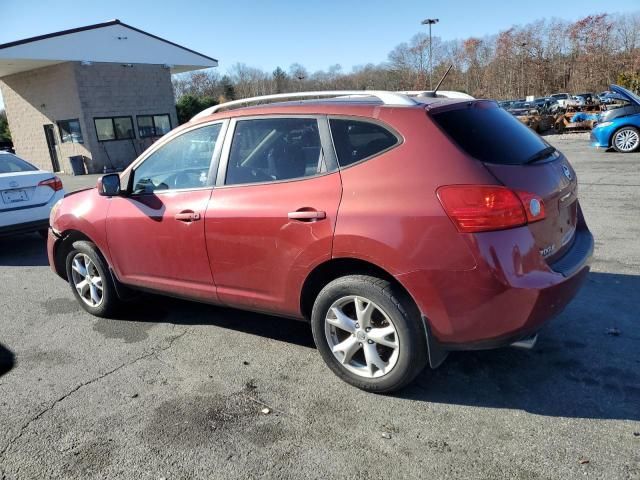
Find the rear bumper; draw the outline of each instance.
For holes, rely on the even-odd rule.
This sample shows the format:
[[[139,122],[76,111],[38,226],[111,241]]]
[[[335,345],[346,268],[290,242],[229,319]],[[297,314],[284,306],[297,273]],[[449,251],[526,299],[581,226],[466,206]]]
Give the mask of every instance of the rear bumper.
[[[530,234],[524,229],[513,229],[506,244],[503,232],[490,232],[476,236],[477,269],[462,272],[422,271],[401,275],[396,277],[409,291],[428,320],[431,336],[442,350],[472,350],[496,348],[509,345],[534,334],[547,322],[562,312],[576,295],[588,275],[593,249],[593,238],[583,222],[579,227],[573,244],[563,257],[548,266],[532,243]]]
[[[17,224],[1,226],[0,229],[0,236],[4,236],[27,233],[30,233],[48,229],[49,225],[49,221],[48,218],[43,220],[31,221]]]
[[[46,203],[36,205],[20,206],[18,202],[17,206],[8,209],[6,208],[0,211],[0,232],[8,232],[3,234],[26,233],[48,228],[49,218],[50,213],[53,206],[58,200],[62,199],[65,193],[64,190],[58,190],[48,199]]]

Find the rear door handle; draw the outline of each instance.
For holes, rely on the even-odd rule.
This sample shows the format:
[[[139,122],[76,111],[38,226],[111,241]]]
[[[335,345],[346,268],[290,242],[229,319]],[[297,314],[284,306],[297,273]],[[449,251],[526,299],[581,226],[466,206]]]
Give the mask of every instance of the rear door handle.
[[[293,220],[308,221],[318,220],[326,218],[326,212],[322,211],[308,210],[297,210],[299,211],[289,212],[288,214],[288,218]]]
[[[175,214],[175,219],[179,221],[186,222],[190,222],[200,220],[201,217],[199,213],[197,213],[190,211],[186,211]]]

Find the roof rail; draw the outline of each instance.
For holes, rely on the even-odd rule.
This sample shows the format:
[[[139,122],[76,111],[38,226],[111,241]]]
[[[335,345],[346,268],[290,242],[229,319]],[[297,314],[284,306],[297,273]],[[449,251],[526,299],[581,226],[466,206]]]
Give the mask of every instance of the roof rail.
[[[363,97],[372,96],[378,98],[384,105],[411,106],[416,105],[416,102],[404,94],[396,92],[372,90],[336,90],[334,91],[296,92],[259,96],[231,101],[210,107],[196,114],[191,120],[195,120],[212,114],[224,109],[271,101],[272,100],[283,100],[301,98],[326,97]]]
[[[435,96],[440,98],[463,99],[467,99],[471,100],[475,98],[465,93],[456,91],[452,91],[438,90]],[[425,90],[423,91],[399,91],[398,93],[411,97],[415,96],[418,97],[422,96],[427,97],[433,97],[434,91],[432,90]]]

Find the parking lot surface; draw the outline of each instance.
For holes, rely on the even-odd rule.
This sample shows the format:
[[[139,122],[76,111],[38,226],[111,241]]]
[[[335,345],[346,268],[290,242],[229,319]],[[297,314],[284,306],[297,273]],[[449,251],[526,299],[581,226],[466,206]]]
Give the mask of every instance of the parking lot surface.
[[[412,386],[393,396],[367,394],[343,383],[326,368],[315,350],[308,326],[296,321],[152,296],[144,296],[117,320],[97,319],[82,311],[67,285],[48,269],[44,242],[36,234],[0,239],[0,479],[63,478],[183,479],[192,478],[555,478],[640,479],[640,163],[640,154],[603,153],[589,149],[584,134],[546,137],[569,157],[579,176],[581,205],[597,243],[592,271],[585,286],[571,305],[542,331],[535,349],[452,353],[439,370],[425,370]],[[76,177],[65,183],[68,190],[95,183],[95,178]]]

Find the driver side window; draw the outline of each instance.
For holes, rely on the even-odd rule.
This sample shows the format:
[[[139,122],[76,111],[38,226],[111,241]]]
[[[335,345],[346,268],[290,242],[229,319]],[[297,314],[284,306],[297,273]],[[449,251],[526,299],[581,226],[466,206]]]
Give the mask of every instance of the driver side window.
[[[221,130],[221,124],[217,123],[187,132],[173,139],[161,147],[144,160],[135,170],[133,176],[133,194],[148,193],[158,191],[206,187],[209,183],[209,171],[215,146]]]

